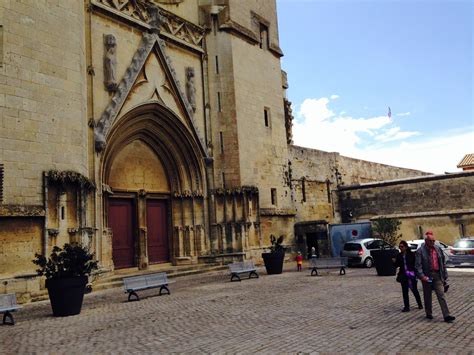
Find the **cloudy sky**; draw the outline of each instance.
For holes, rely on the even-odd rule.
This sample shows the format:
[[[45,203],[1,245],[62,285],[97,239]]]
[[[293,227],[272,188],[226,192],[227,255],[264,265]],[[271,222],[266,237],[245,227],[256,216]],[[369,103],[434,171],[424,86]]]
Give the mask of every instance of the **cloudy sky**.
[[[474,153],[473,36],[474,0],[278,0],[280,46],[285,54],[282,60],[282,67],[288,74],[289,85],[288,98],[293,102],[294,124],[294,144],[329,151],[336,151],[347,156],[436,173],[460,171],[456,166],[465,154]]]

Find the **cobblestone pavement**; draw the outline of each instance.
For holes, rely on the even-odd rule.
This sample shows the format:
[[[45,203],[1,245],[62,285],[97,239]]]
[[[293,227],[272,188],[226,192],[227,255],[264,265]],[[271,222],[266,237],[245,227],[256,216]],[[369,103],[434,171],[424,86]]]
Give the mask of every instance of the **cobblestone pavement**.
[[[16,326],[0,326],[0,353],[7,353],[165,353],[174,352],[197,353],[288,353],[333,352],[356,353],[459,353],[474,354],[474,272],[450,272],[451,287],[447,295],[448,305],[457,319],[452,325],[443,322],[440,309],[435,296],[433,306],[434,319],[430,321],[424,318],[424,310],[413,309],[408,313],[401,313],[402,303],[401,289],[393,277],[376,277],[374,269],[362,269],[350,268],[345,276],[339,276],[338,271],[333,270],[316,277],[309,276],[309,268],[301,272],[286,269],[283,274],[267,276],[262,269],[260,278],[231,283],[225,271],[177,278],[171,286],[171,296],[155,296],[157,290],[141,291],[141,302],[126,302],[126,295],[119,288],[95,292],[87,295],[80,315],[62,318],[52,317],[48,301],[27,305],[15,314]]]

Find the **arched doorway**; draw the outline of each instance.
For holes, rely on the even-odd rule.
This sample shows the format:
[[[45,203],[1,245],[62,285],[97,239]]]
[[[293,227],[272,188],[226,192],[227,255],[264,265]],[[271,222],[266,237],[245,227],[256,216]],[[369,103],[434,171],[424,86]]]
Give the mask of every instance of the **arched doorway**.
[[[105,221],[112,233],[112,259],[115,269],[136,266],[146,268],[149,263],[158,263],[188,259],[197,258],[198,253],[205,249],[205,243],[203,239],[206,216],[204,197],[204,175],[203,154],[190,131],[175,115],[166,108],[156,103],[141,106],[128,113],[115,124],[110,133],[107,146],[104,152],[102,179],[111,191],[105,202]]]
[[[135,230],[139,217],[139,208],[145,208],[146,228],[147,243],[146,247],[149,263],[160,263],[169,261],[169,211],[170,185],[162,163],[157,155],[146,143],[139,139],[135,139],[120,149],[113,159],[108,178],[108,184],[114,193],[109,202],[108,224],[112,231],[112,254],[115,268],[131,267],[136,265],[136,251],[140,246],[136,244]],[[147,193],[145,206],[140,206],[142,202],[140,196],[145,190]]]

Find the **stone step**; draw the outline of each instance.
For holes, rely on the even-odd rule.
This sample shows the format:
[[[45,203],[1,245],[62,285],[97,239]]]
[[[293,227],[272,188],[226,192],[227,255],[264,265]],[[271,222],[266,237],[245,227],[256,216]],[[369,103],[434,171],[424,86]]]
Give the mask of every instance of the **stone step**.
[[[121,275],[114,275],[109,277],[105,279],[100,280],[92,285],[93,291],[108,289],[123,286],[123,277],[132,276],[143,275],[149,273],[154,273],[148,270],[145,272],[137,272],[133,274]],[[185,276],[205,273],[208,272],[228,269],[228,266],[218,265],[212,265],[214,266],[188,268],[176,270],[162,271],[167,273],[169,279]]]
[[[169,278],[173,278],[221,270],[225,270],[229,267],[219,264],[201,264],[181,266],[173,266],[170,264],[165,264],[167,265],[153,266],[148,270],[139,270],[135,269],[121,270],[116,271],[113,275],[101,277],[92,282],[92,292],[102,290],[120,287],[123,287],[123,277],[142,275],[157,272],[166,272]],[[45,289],[31,295],[31,302],[43,301],[49,299],[47,290]]]

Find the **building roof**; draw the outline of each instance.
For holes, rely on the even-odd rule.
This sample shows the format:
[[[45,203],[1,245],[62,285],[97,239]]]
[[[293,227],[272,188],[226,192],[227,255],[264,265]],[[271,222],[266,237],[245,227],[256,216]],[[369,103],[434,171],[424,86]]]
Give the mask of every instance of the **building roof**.
[[[457,166],[458,168],[473,167],[474,167],[474,153],[470,153],[472,154],[466,154],[459,164]]]

